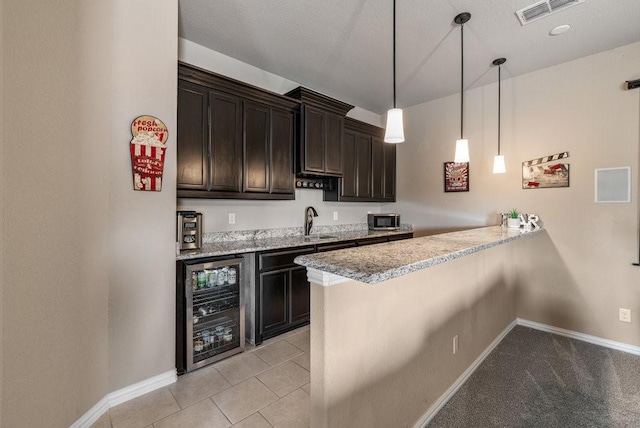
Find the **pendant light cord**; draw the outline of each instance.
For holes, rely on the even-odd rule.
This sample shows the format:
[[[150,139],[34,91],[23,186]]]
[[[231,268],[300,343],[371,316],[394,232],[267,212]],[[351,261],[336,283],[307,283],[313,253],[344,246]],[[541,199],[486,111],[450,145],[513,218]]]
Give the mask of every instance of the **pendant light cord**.
[[[460,104],[461,117],[460,124],[461,128],[460,133],[461,137],[459,138],[463,139],[463,117],[464,97],[463,92],[464,94],[464,79],[463,81],[464,73],[464,50],[463,46],[464,40],[463,34],[464,26],[464,22],[461,25],[461,106]]]
[[[499,79],[498,96],[499,94],[498,105],[498,155],[500,155],[500,147],[501,125],[501,65],[498,66]]]
[[[396,0],[394,0],[393,3],[393,104],[394,110],[396,107]]]

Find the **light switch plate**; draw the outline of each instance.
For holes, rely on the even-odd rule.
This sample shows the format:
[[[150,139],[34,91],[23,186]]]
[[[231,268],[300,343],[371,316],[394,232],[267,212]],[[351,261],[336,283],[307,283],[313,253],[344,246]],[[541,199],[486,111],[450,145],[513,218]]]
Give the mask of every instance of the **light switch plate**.
[[[235,224],[235,213],[229,213],[229,224]]]

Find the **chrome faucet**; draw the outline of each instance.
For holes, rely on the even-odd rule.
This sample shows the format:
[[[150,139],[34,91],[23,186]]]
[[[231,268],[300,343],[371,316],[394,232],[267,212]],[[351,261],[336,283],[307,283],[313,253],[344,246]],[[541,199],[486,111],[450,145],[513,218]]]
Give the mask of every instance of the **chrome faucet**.
[[[305,216],[304,235],[306,236],[310,234],[311,229],[313,225],[313,217],[317,217],[318,215],[316,209],[311,206],[310,206],[306,208],[305,212]]]

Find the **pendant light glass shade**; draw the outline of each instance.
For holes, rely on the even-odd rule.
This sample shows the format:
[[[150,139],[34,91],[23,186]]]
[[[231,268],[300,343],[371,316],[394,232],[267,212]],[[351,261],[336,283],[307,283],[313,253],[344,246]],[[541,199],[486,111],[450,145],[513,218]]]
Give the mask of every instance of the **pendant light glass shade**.
[[[458,163],[469,162],[470,158],[469,157],[468,139],[460,139],[456,141],[456,147],[455,151],[454,162]]]
[[[463,133],[464,127],[463,115],[464,107],[464,51],[463,36],[464,24],[470,20],[471,14],[467,12],[458,14],[453,21],[461,26],[461,70],[460,93],[461,100],[460,103],[460,138],[456,142],[456,146],[454,158],[454,162],[459,163],[470,161],[468,142],[464,137]]]
[[[493,61],[493,65],[498,65],[498,154],[494,158],[493,169],[493,173],[495,174],[506,173],[506,168],[504,156],[500,154],[500,147],[501,125],[501,65],[506,62],[506,58],[499,58]]]
[[[384,142],[389,143],[400,143],[404,142],[403,118],[403,114],[401,109],[396,108],[396,1],[394,0],[393,3],[393,108],[387,112],[387,123],[385,133]]]
[[[493,172],[494,174],[505,173],[506,171],[505,160],[503,155],[496,155],[494,158],[493,168]]]
[[[405,141],[403,126],[403,113],[402,109],[394,108],[388,110],[387,115],[386,129],[385,131],[384,142],[389,143],[401,143]]]

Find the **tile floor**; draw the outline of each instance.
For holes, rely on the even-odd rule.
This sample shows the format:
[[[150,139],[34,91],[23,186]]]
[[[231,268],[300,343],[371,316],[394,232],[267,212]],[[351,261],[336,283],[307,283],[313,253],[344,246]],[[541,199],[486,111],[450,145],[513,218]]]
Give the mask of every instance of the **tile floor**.
[[[201,428],[235,427],[242,428],[282,428],[308,427],[310,406],[309,386],[310,378],[309,341],[310,327],[306,326],[265,342],[260,347],[249,347],[242,353],[188,374],[180,376],[175,384],[152,392],[112,408],[94,424],[92,428],[167,428],[178,427]]]

